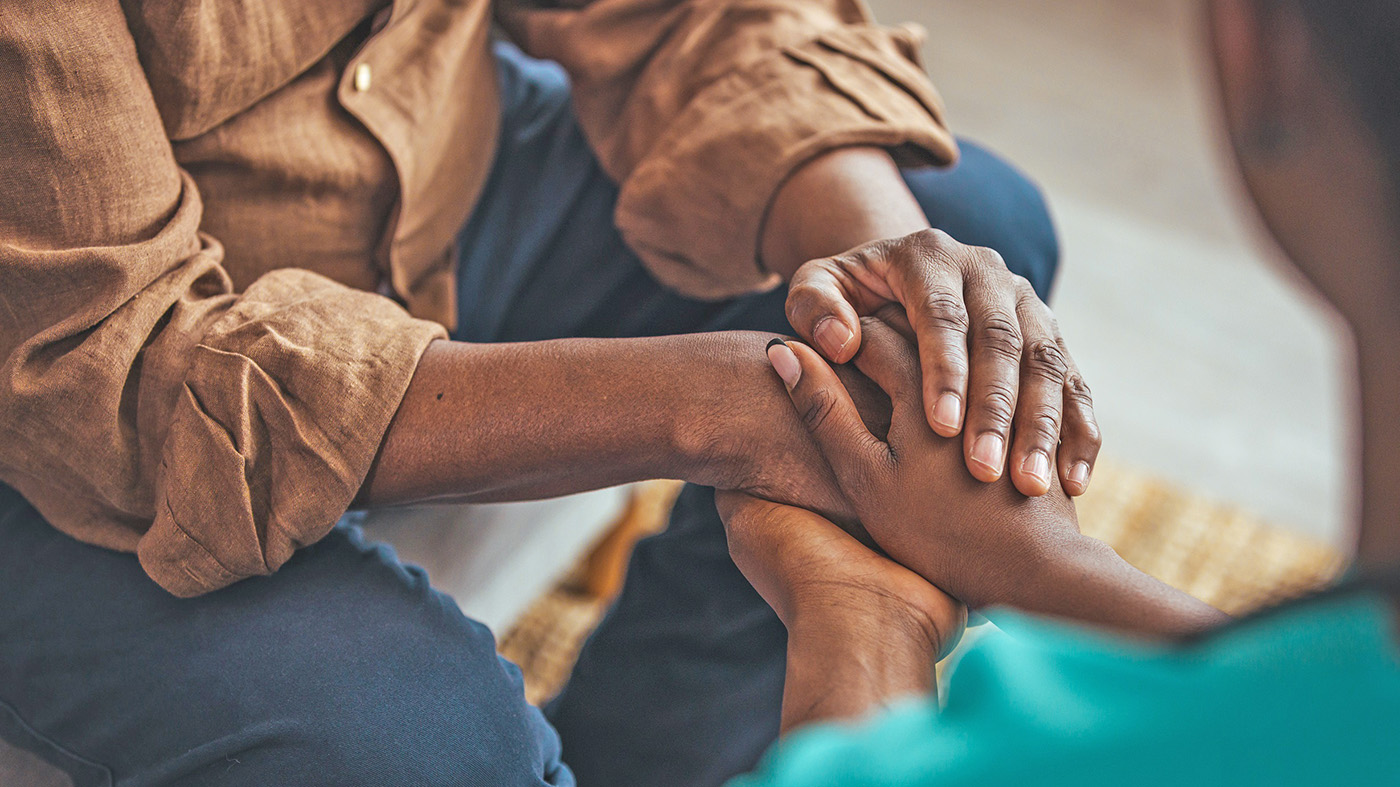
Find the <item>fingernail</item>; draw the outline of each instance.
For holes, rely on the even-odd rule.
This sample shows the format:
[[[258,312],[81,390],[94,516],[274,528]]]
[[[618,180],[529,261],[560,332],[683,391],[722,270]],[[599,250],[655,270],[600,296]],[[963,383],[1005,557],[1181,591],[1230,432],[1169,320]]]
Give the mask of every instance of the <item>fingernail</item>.
[[[972,460],[986,467],[992,471],[999,477],[1003,467],[1003,441],[999,434],[989,433],[978,437],[974,444],[971,456]]]
[[[850,341],[853,335],[850,329],[843,323],[835,317],[826,317],[819,322],[815,329],[814,336],[828,358],[835,360]]]
[[[961,398],[955,394],[945,393],[938,398],[933,411],[933,417],[936,424],[943,427],[951,433],[955,433],[961,427]]]
[[[800,364],[795,354],[782,339],[775,338],[768,343],[766,351],[770,363],[790,391],[795,386],[802,375]]]
[[[1050,482],[1049,473],[1050,464],[1048,456],[1044,451],[1034,450],[1024,458],[1021,468],[1023,472],[1041,482],[1048,487]]]
[[[1068,480],[1081,490],[1087,488],[1090,470],[1087,462],[1081,461],[1076,463],[1072,466],[1068,475]]]

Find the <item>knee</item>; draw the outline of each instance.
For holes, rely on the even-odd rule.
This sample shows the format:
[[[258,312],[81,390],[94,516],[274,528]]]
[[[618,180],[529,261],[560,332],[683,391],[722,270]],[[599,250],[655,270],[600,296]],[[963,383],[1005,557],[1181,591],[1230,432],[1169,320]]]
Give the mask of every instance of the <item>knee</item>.
[[[282,779],[282,783],[325,784],[340,787],[378,787],[391,784],[410,784],[428,787],[470,784],[530,787],[571,783],[560,761],[557,737],[537,710],[526,704],[517,683],[507,677],[484,689],[481,679],[463,682],[469,689],[407,674],[393,686],[342,686],[322,704],[300,715],[299,730],[284,729],[279,742],[269,752],[278,763],[271,769],[279,774],[304,773],[301,779]],[[384,673],[396,669],[392,661],[383,666]]]
[[[1006,232],[1013,236],[1001,242],[1012,250],[1014,262],[1008,261],[1008,266],[1015,266],[1013,270],[1028,279],[1042,300],[1047,300],[1058,272],[1061,252],[1057,233],[1043,191],[1022,172],[1002,162],[1006,181],[1002,190],[1009,205]]]
[[[552,776],[561,772],[558,738],[538,710],[526,702],[520,669],[498,657],[493,636],[485,626],[464,616],[450,599],[431,589],[422,570],[401,564],[387,547],[363,542],[358,532],[338,533],[330,545],[338,554],[320,556],[335,566],[312,577],[304,570],[300,607],[270,614],[277,619],[258,629],[264,643],[254,648],[266,662],[253,686],[246,681],[220,704],[241,709],[238,717],[263,720],[246,728],[255,742],[244,763],[260,763],[279,778],[261,783],[328,784],[351,787],[392,784],[439,785],[483,784],[530,787],[559,783]]]
[[[1012,271],[1027,278],[1043,300],[1048,297],[1058,268],[1060,253],[1059,242],[1046,200],[1040,188],[1024,173],[997,155],[974,143],[962,140],[962,158],[952,170],[918,170],[905,172],[905,179],[932,224],[964,243],[993,248],[1001,254]]]

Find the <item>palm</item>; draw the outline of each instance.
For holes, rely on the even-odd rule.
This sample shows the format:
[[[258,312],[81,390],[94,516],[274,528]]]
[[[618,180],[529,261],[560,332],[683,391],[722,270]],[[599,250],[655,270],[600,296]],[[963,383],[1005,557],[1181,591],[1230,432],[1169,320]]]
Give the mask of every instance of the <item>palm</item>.
[[[720,493],[716,496],[728,530],[731,551],[737,564],[767,601],[784,619],[795,604],[817,599],[823,606],[849,606],[856,614],[871,603],[900,605],[915,617],[926,619],[936,634],[942,654],[954,647],[966,622],[966,610],[962,604],[909,569],[867,547],[842,528],[812,511],[734,493]]]

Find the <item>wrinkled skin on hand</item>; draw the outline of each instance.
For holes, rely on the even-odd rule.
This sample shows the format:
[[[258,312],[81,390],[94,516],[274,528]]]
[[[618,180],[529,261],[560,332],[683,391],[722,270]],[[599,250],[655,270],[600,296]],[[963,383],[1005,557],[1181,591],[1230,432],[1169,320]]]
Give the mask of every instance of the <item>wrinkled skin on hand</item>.
[[[786,313],[797,332],[832,363],[851,361],[863,346],[862,316],[897,314],[911,329],[916,348],[924,414],[932,430],[946,437],[960,436],[966,467],[979,481],[994,482],[1008,474],[1023,495],[1041,495],[1056,485],[1076,496],[1086,490],[1101,441],[1089,391],[1061,336],[1056,319],[1024,278],[1012,274],[995,250],[963,244],[935,228],[906,235],[868,243],[834,256],[811,260],[797,269],[790,282]]]
[[[1007,480],[991,484],[977,482],[965,471],[959,443],[934,433],[925,420],[918,361],[910,339],[881,319],[862,319],[864,342],[854,364],[889,396],[893,408],[888,431],[882,436],[865,425],[842,378],[812,349],[795,341],[772,348],[773,362],[788,385],[796,412],[821,447],[842,492],[870,536],[891,557],[975,608],[1012,599],[1017,584],[1062,550],[1081,543],[1073,504],[1057,483],[1043,496],[1025,497]],[[785,352],[794,357],[786,373],[779,356]]]

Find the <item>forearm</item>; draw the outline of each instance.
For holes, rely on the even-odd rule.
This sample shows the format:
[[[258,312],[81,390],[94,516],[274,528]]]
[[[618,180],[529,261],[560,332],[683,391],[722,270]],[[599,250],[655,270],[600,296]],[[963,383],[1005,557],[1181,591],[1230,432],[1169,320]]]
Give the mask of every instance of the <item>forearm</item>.
[[[549,497],[648,478],[669,477],[711,483],[723,482],[724,468],[696,461],[709,439],[705,426],[728,388],[744,389],[736,357],[745,352],[760,360],[766,335],[735,332],[637,339],[577,339],[511,344],[472,344],[438,341],[425,352],[357,500],[360,505],[383,505],[435,499],[494,501]]]
[[[800,167],[781,187],[770,206],[762,231],[760,254],[765,267],[787,279],[807,260],[833,255],[874,240],[900,237],[928,227],[929,223],[889,154],[878,148],[856,147],[831,150]]]

